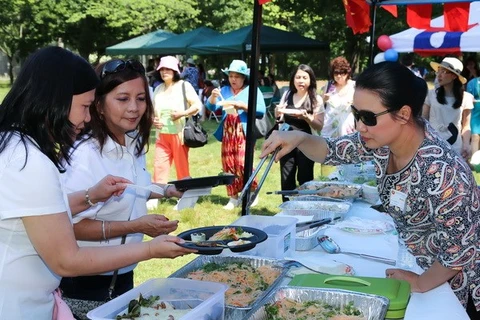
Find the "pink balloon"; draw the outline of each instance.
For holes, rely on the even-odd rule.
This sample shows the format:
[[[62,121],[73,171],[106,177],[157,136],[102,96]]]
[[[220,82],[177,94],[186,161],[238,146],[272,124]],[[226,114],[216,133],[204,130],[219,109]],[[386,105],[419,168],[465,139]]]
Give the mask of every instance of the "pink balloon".
[[[378,38],[377,42],[378,48],[383,51],[385,51],[391,48],[392,46],[392,42],[388,35],[382,35]]]

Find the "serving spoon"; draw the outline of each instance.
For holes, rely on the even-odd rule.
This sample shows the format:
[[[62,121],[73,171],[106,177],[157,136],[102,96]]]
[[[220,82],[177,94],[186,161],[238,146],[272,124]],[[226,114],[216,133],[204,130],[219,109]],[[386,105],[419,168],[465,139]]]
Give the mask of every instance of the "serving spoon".
[[[371,260],[391,265],[397,265],[395,260],[371,255],[351,252],[343,251],[341,250],[339,245],[330,237],[325,235],[318,238],[319,244],[327,253],[334,254],[342,253],[345,254],[360,257]]]

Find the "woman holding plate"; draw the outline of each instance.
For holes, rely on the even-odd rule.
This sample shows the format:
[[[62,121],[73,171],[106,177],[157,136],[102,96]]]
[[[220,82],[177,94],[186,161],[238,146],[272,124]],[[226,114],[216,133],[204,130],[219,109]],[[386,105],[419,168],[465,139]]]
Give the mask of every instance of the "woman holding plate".
[[[223,171],[237,176],[232,184],[227,185],[227,193],[230,198],[228,203],[222,208],[228,210],[232,210],[238,205],[238,193],[242,191],[243,187],[245,149],[246,145],[247,114],[248,108],[249,91],[248,80],[250,75],[250,71],[244,61],[240,60],[233,60],[229,67],[223,71],[228,77],[229,85],[225,86],[220,89],[217,88],[213,90],[205,105],[207,109],[213,112],[222,108],[222,118],[218,127],[214,134],[217,140],[222,142],[222,151],[221,151]],[[262,118],[265,114],[266,109],[264,99],[257,99],[256,112],[256,118]],[[252,184],[252,189],[256,189],[257,183],[255,180]],[[257,96],[262,97],[261,91],[257,88]],[[252,205],[256,204],[255,200]]]
[[[384,211],[393,218],[400,237],[414,256],[418,265],[425,270],[422,274],[400,269],[386,269],[387,277],[409,281],[413,292],[426,292],[448,281],[459,300],[472,318],[478,318],[480,307],[480,266],[477,262],[480,258],[479,224],[480,192],[468,164],[431,126],[422,116],[422,108],[427,92],[427,86],[424,80],[416,76],[407,67],[394,62],[384,62],[368,67],[357,79],[352,109],[358,132],[334,139],[326,139],[301,132],[274,132],[264,144],[261,158],[281,147],[275,158],[278,160],[295,148],[299,148],[306,156],[315,161],[333,165],[358,163],[367,160],[374,160],[380,197]]]
[[[322,130],[324,118],[324,107],[322,97],[315,92],[317,88],[315,75],[312,69],[308,65],[300,64],[292,75],[290,80],[289,89],[283,96],[279,104],[275,109],[275,117],[290,125],[290,130],[295,130],[318,135],[319,130]],[[314,179],[314,161],[310,160],[299,150],[296,148],[280,159],[281,177],[281,190],[294,190],[297,186],[297,180],[300,186],[306,182]],[[282,196],[284,202],[288,200],[288,197]]]
[[[141,243],[145,235],[153,237],[163,234],[169,234],[177,229],[178,221],[172,221],[160,214],[147,214],[146,200],[174,196],[180,198],[182,194],[172,185],[152,184],[151,174],[146,170],[146,155],[153,114],[153,106],[148,93],[148,84],[143,65],[138,60],[127,60],[113,59],[96,67],[100,80],[95,93],[95,99],[90,107],[91,120],[85,127],[85,133],[77,141],[66,172],[62,176],[66,192],[87,188],[101,177],[108,174],[121,175],[136,184],[127,187],[122,195],[109,201],[99,203],[76,215],[73,219],[75,235],[79,246],[109,247],[116,244]],[[60,286],[68,303],[77,316],[83,316],[90,310],[103,303],[110,295],[114,297],[120,295],[133,288],[135,263],[113,272],[96,275],[63,278]],[[157,192],[150,192],[148,187],[156,187]]]

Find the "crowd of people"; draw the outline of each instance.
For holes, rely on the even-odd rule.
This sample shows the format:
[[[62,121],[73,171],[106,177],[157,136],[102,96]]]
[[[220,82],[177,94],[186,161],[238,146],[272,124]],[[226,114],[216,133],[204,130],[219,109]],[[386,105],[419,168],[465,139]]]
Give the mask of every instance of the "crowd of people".
[[[138,60],[112,59],[93,68],[86,60],[60,47],[46,47],[30,55],[0,107],[0,284],[0,319],[14,314],[23,319],[55,319],[60,312],[70,312],[69,319],[85,317],[87,311],[133,288],[133,272],[138,262],[154,258],[172,258],[196,252],[176,245],[184,240],[169,234],[177,229],[178,223],[161,214],[147,214],[147,202],[170,197],[181,198],[183,193],[167,182],[174,163],[178,180],[190,177],[189,150],[182,140],[186,117],[206,112],[220,112],[219,124],[213,135],[221,144],[220,156],[223,172],[236,175],[232,184],[226,186],[228,201],[222,208],[232,211],[239,203],[239,194],[245,185],[244,177],[250,71],[244,60],[234,60],[221,72],[228,78],[222,87],[215,87],[207,77],[203,66],[188,58],[182,72],[179,60],[173,55],[150,61],[146,69]],[[353,80],[353,70],[346,58],[339,56],[330,61],[328,82],[318,89],[315,73],[309,65],[299,64],[292,71],[287,90],[281,95],[272,73],[261,79],[262,85],[271,87],[279,99],[274,111],[275,121],[289,124],[288,132],[273,131],[263,144],[260,158],[279,149],[275,159],[280,162],[281,190],[292,190],[314,178],[315,161],[335,166],[373,160],[382,210],[394,219],[399,235],[424,271],[421,275],[399,269],[388,269],[385,276],[409,281],[414,292],[428,291],[447,281],[471,317],[477,316],[480,303],[478,216],[480,195],[469,164],[480,158],[480,80],[475,60],[447,57],[430,65],[436,76],[436,86],[429,90],[423,76],[416,71],[409,55],[400,63],[384,62],[370,66]],[[151,129],[155,131],[153,177],[149,172],[145,161]],[[257,119],[263,119],[267,111],[264,100],[259,98],[255,107]],[[59,287],[70,309],[65,311]],[[152,183],[158,191],[145,191]],[[255,179],[250,187],[254,191],[258,186]],[[143,242],[144,234],[153,238]],[[257,87],[257,97],[263,96]]]

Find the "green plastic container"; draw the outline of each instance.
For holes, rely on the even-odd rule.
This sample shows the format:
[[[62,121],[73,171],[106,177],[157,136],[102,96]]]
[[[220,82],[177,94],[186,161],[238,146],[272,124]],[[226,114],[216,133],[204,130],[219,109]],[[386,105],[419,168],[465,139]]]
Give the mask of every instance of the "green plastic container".
[[[406,281],[394,279],[366,277],[346,276],[339,276],[319,274],[304,274],[295,276],[289,284],[291,286],[298,286],[337,289],[341,289],[370,294],[374,294],[386,297],[391,301],[386,315],[386,319],[399,319],[404,317],[406,309],[410,296],[410,284]]]

